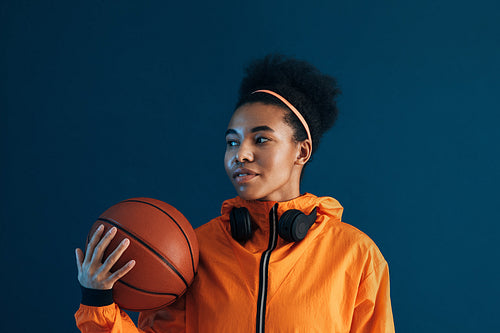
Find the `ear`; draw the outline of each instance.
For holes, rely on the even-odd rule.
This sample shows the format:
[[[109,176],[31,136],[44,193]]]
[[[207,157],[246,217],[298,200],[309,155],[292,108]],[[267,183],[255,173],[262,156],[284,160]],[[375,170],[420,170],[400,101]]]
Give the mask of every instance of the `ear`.
[[[312,153],[312,146],[311,142],[307,139],[306,140],[299,142],[298,143],[298,152],[295,164],[301,165],[305,165],[310,158]]]

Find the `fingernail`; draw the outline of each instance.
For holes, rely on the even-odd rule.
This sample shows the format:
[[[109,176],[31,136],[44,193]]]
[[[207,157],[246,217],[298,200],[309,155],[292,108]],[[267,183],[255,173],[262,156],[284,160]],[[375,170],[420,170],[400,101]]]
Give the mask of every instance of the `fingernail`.
[[[100,231],[104,228],[104,226],[102,223],[98,228],[97,230]]]
[[[112,227],[109,231],[109,233],[113,233],[116,232],[117,228],[116,227]]]
[[[128,245],[130,242],[128,238],[126,238],[123,240],[123,244],[125,245]]]

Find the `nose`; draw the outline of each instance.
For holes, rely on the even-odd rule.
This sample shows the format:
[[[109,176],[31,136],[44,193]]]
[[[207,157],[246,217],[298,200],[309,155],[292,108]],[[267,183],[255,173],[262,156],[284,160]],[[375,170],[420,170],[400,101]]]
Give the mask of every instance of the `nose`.
[[[245,143],[241,143],[235,157],[236,162],[243,163],[248,162],[252,162],[254,158],[253,153],[250,147]]]

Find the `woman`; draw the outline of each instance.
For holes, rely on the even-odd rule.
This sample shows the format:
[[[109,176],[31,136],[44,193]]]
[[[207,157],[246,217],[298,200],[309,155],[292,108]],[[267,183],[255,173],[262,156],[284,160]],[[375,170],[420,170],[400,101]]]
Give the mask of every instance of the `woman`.
[[[195,280],[184,296],[170,306],[160,310],[140,313],[139,328],[146,332],[312,332],[394,332],[390,299],[388,265],[377,247],[369,237],[354,227],[341,222],[342,206],[333,198],[300,193],[300,183],[304,169],[319,145],[321,136],[333,125],[337,114],[335,99],[339,92],[334,79],[321,73],[307,62],[271,55],[250,64],[241,85],[239,99],[226,132],[225,169],[239,196],[222,203],[221,216],[196,229],[200,247],[200,263]],[[126,248],[127,244],[123,242],[105,264],[101,264],[101,255],[116,231],[111,230],[103,237],[101,229],[92,237],[84,257],[82,251],[77,248],[77,263],[83,294],[82,303],[75,316],[79,328],[84,332],[139,332],[130,318],[114,304],[110,290],[115,282],[133,268],[133,260],[112,275],[108,270]]]

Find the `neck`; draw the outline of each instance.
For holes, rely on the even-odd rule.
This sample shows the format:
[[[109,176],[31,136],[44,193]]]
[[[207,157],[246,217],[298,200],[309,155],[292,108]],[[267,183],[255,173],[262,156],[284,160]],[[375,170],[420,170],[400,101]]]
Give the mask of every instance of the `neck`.
[[[259,201],[267,201],[282,202],[291,200],[296,198],[300,196],[300,187],[297,181],[297,184],[290,184],[284,188],[283,188],[278,191],[272,193],[262,198],[256,199]]]

